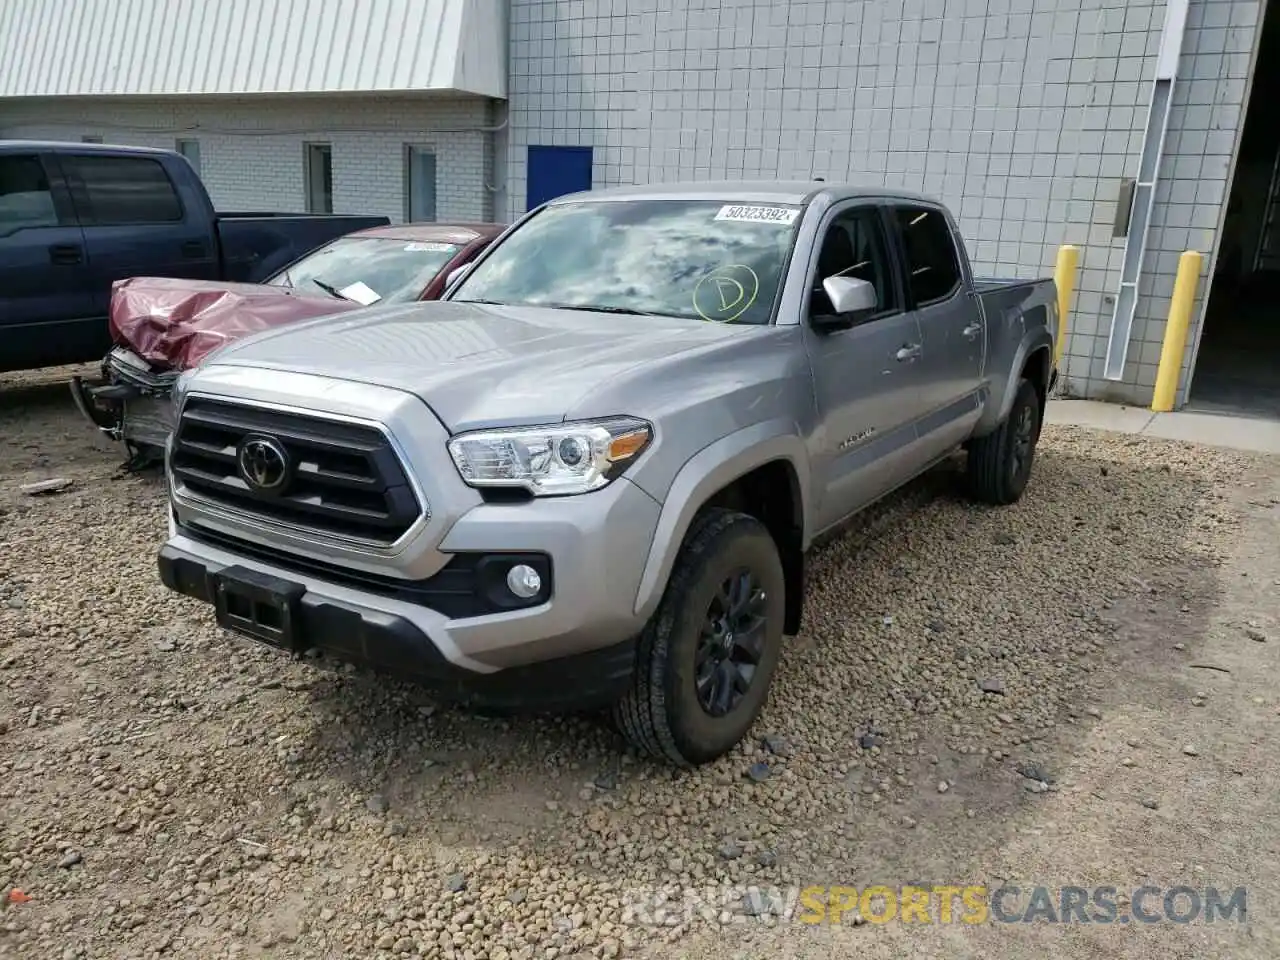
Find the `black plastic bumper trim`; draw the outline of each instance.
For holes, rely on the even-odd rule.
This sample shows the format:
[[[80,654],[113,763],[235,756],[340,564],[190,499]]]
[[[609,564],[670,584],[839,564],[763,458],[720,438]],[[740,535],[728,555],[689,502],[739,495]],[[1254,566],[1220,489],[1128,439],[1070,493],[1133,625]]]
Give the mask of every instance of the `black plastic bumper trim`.
[[[634,668],[635,640],[590,652],[482,674],[460,668],[446,659],[430,638],[412,622],[398,615],[330,599],[305,590],[297,600],[293,654],[317,649],[325,656],[418,684],[449,701],[481,708],[519,710],[575,710],[599,708],[617,700],[629,685]],[[222,569],[166,544],[158,554],[159,577],[167,588],[211,605],[215,602],[216,576]]]
[[[279,551],[207,528],[174,520],[180,532],[193,540],[299,575],[306,575],[377,596],[422,606],[454,619],[480,616],[537,606],[548,602],[554,594],[554,570],[549,554],[528,552],[506,553],[458,552],[454,554],[447,564],[432,576],[421,580],[402,580],[359,571]],[[537,595],[523,600],[515,597],[505,588],[506,567],[522,562],[533,567],[542,579],[542,588]]]

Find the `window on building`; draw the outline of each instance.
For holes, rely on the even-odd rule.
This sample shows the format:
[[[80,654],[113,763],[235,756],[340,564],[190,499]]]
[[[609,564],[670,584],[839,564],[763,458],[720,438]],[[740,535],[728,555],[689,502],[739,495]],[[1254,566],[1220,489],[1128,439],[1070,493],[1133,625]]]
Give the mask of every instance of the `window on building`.
[[[115,225],[180,221],[182,217],[182,207],[175,189],[163,167],[157,160],[135,157],[95,155],[74,155],[61,157],[64,168],[83,183],[89,202],[89,215],[85,220],[100,225]]]
[[[0,236],[8,235],[20,229],[57,226],[58,219],[48,179],[41,163],[35,155],[0,155]]]
[[[406,220],[413,222],[431,222],[436,220],[437,175],[436,156],[430,148],[411,145],[405,145],[405,176]]]
[[[93,135],[86,135],[81,137],[81,142],[91,144],[99,144],[103,143],[103,139],[101,136]]]
[[[306,143],[305,149],[306,206],[309,213],[329,214],[333,212],[333,182],[332,149],[330,144],[320,143]]]
[[[949,297],[960,286],[960,271],[955,242],[947,220],[942,212],[933,208],[910,206],[895,207],[895,213],[903,238],[911,289],[918,306]]]
[[[199,141],[194,139],[178,139],[175,145],[176,151],[186,159],[199,177],[201,173],[201,157]]]

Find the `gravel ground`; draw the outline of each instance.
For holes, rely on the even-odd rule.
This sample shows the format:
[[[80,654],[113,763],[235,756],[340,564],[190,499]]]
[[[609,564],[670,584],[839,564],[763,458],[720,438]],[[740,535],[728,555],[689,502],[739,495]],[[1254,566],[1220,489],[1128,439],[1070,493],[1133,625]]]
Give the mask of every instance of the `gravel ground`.
[[[1191,756],[1165,742],[1189,712],[1201,723],[1240,724],[1208,687],[1248,672],[1207,671],[1177,683],[1212,638],[1273,653],[1279,641],[1277,591],[1261,589],[1247,627],[1221,619],[1243,616],[1222,582],[1249,536],[1276,543],[1276,462],[1118,435],[1048,428],[1028,497],[1010,510],[981,509],[953,495],[954,477],[943,468],[884,503],[814,555],[806,631],[787,650],[770,704],[749,744],[696,773],[675,773],[632,756],[597,718],[489,719],[435,707],[420,691],[356,675],[320,671],[216,630],[208,609],[163,591],[153,565],[164,531],[160,482],[116,472],[123,455],[78,418],[59,370],[0,378],[0,898],[13,887],[31,899],[0,905],[0,954],[24,957],[571,957],[847,954],[850,949],[906,954],[910,930],[885,926],[814,930],[697,919],[659,928],[626,921],[634,891],[660,885],[966,882],[1034,875],[1046,883],[1073,883],[1061,870],[1122,883],[1169,869],[1168,883],[1185,881],[1191,863],[1251,864],[1248,855],[1275,857],[1275,840],[1246,842],[1239,815],[1213,807],[1213,769],[1229,779],[1279,760],[1254,757],[1236,775],[1218,769],[1209,739]],[[1177,796],[1202,798],[1186,815],[1221,818],[1211,858],[1180,860],[1174,846],[1208,842],[1179,835],[1167,813]],[[1125,876],[1109,876],[1114,831],[1079,827],[1109,820],[1135,824]],[[54,476],[74,481],[62,492],[26,497],[19,486]],[[1259,673],[1257,710],[1274,720],[1274,683]],[[921,955],[969,955],[945,939],[916,942]],[[1252,822],[1274,823],[1275,808],[1256,794]],[[1245,751],[1266,738],[1240,727]],[[1272,526],[1241,523],[1252,509]]]

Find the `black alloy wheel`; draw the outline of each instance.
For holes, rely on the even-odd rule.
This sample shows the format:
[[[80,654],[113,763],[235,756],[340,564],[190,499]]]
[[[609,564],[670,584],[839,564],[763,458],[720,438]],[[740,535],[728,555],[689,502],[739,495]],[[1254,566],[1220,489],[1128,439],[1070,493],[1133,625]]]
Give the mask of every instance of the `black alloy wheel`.
[[[722,717],[736,709],[750,689],[764,652],[766,627],[766,593],[758,578],[749,569],[742,569],[725,579],[707,609],[695,653],[695,680],[698,702],[711,717]]]

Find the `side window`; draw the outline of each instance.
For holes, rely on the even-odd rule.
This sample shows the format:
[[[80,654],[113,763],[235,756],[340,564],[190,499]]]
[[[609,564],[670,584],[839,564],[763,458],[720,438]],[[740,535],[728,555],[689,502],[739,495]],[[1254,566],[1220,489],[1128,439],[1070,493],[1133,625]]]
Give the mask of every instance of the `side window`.
[[[20,229],[57,226],[59,222],[47,176],[40,160],[34,155],[0,155],[0,236],[8,235]]]
[[[62,162],[76,173],[85,185],[91,210],[86,222],[101,225],[120,225],[171,222],[182,220],[182,208],[175,189],[163,167],[157,160],[137,157],[98,156],[63,156]]]
[[[837,274],[864,280],[872,284],[877,294],[878,314],[898,308],[896,287],[893,282],[887,241],[878,207],[863,207],[840,214],[832,221],[822,241],[810,304],[810,315],[830,315],[833,309],[822,285],[824,279]]]
[[[921,305],[946,298],[956,290],[960,283],[960,267],[957,259],[955,242],[945,216],[937,209],[905,206],[895,208],[895,214],[903,238],[909,282],[916,304]]]

